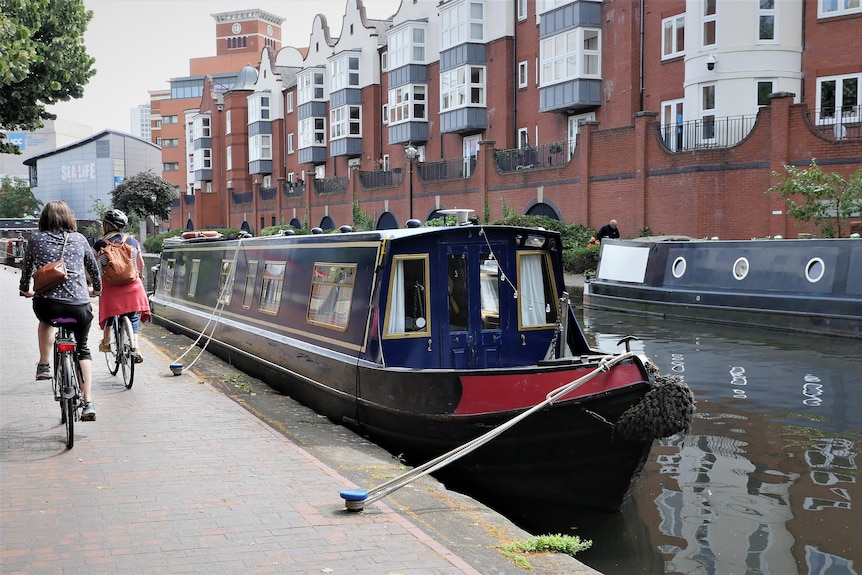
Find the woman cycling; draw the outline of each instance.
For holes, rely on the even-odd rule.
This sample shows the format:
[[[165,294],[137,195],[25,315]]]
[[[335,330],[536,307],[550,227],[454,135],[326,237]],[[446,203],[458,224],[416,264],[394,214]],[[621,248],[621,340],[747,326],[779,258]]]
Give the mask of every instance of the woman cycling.
[[[144,265],[139,243],[133,238],[122,232],[128,224],[128,218],[124,212],[116,209],[107,210],[102,218],[104,237],[96,241],[93,248],[97,255],[100,266],[103,273],[108,263],[108,257],[104,250],[108,243],[127,243],[132,249],[132,259],[138,271],[138,278],[122,286],[104,282],[99,308],[99,325],[103,330],[103,338],[98,349],[102,352],[110,352],[111,323],[107,320],[119,315],[129,315],[133,327],[132,360],[139,364],[143,359],[137,348],[140,323],[148,320],[150,316],[149,304],[142,279],[142,274]]]
[[[52,379],[50,363],[55,328],[50,323],[58,318],[72,318],[77,320],[72,329],[77,343],[77,352],[83,379],[81,386],[84,402],[82,416],[83,421],[94,421],[96,416],[94,403],[91,396],[92,366],[91,355],[88,346],[88,335],[93,316],[90,297],[99,296],[102,286],[99,268],[86,237],[76,231],[77,225],[74,213],[65,202],[57,200],[46,203],[41,213],[38,232],[32,234],[28,242],[23,261],[19,289],[20,295],[33,299],[34,313],[39,320],[38,337],[40,358],[37,366],[36,379],[41,380]],[[42,266],[56,261],[61,258],[65,261],[68,279],[56,287],[37,296],[30,288],[31,275]],[[87,275],[92,280],[92,288],[88,287]]]

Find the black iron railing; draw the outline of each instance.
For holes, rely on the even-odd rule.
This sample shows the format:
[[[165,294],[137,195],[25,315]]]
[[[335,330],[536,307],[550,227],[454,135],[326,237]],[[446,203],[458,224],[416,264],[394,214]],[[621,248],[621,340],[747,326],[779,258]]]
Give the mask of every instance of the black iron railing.
[[[359,171],[359,181],[363,189],[372,189],[401,186],[404,176],[402,168],[396,168],[393,170]]]
[[[476,163],[476,157],[464,157],[459,158],[430,162],[418,163],[415,168],[418,179],[424,183],[428,183],[438,181],[445,181],[469,178],[475,169]]]
[[[839,110],[833,107],[814,110],[813,112],[809,111],[811,122],[822,136],[835,140],[854,139],[862,139],[862,106],[844,106]]]
[[[495,161],[498,171],[505,173],[510,172],[550,167],[563,166],[568,162],[569,158],[567,141],[537,146],[529,146],[515,149],[499,150],[495,152]]]
[[[314,179],[314,190],[317,195],[324,195],[345,193],[348,188],[348,177],[335,176],[327,179]]]
[[[283,194],[287,197],[290,198],[300,197],[304,195],[305,191],[305,181],[299,181],[297,182],[284,182],[282,185]]]
[[[253,199],[253,192],[249,191],[243,192],[232,192],[232,198],[234,204],[241,204],[252,203]]]
[[[277,189],[274,187],[261,187],[259,191],[259,195],[261,200],[267,201],[275,199],[277,194]]]
[[[701,119],[669,124],[662,124],[658,127],[662,140],[667,148],[675,152],[709,148],[716,148],[729,147],[737,144],[747,137],[753,128],[756,121],[757,115],[747,115],[743,116],[717,118],[708,116]]]

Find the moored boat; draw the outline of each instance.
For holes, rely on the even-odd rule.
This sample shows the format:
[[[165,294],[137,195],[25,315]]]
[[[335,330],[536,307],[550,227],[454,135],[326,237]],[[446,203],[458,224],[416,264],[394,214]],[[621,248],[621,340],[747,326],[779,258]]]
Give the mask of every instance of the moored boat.
[[[642,240],[603,240],[596,277],[584,282],[584,308],[653,314],[665,317],[845,337],[862,338],[862,241],[855,239],[826,239],[719,241],[652,241]]]
[[[619,509],[649,452],[653,439],[687,430],[693,410],[692,394],[682,382],[663,380],[644,358],[632,353],[610,356],[588,346],[564,291],[560,235],[540,229],[469,225],[233,239],[198,237],[165,241],[151,304],[155,320],[173,330],[210,337],[208,349],[338,423],[355,430],[416,465],[466,443],[541,403],[558,388],[584,377],[583,383],[483,446],[435,474],[446,482],[485,500]],[[668,409],[653,409],[657,401]]]

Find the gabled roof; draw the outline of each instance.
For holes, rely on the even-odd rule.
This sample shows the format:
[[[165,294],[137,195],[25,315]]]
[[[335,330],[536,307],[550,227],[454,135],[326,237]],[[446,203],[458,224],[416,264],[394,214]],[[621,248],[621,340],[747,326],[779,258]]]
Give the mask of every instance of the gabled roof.
[[[83,146],[90,143],[101,139],[107,136],[114,135],[139,141],[159,150],[160,147],[148,141],[133,135],[113,130],[106,129],[86,138],[73,143],[53,150],[37,156],[26,159],[23,163],[29,166],[35,165],[37,160],[64,152],[68,150]]]

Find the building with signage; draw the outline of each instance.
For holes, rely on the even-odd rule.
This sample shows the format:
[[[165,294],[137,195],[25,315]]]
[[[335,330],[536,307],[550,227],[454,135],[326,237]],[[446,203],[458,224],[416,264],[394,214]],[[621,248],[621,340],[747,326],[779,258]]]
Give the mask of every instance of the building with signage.
[[[85,139],[28,159],[24,163],[28,166],[30,186],[36,198],[45,203],[54,200],[63,200],[68,203],[79,219],[98,219],[94,207],[97,200],[107,205],[112,204],[111,191],[122,181],[139,173],[149,171],[160,175],[161,165],[161,149],[154,144],[127,134],[106,130]]]
[[[59,119],[54,120],[43,120],[44,126],[36,131],[9,131],[5,132],[8,141],[19,148],[20,154],[0,154],[0,177],[8,176],[23,179],[28,178],[28,168],[24,163],[27,159],[44,154],[92,135],[94,131],[91,126],[76,123]]]

